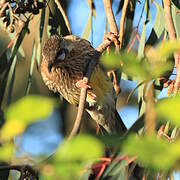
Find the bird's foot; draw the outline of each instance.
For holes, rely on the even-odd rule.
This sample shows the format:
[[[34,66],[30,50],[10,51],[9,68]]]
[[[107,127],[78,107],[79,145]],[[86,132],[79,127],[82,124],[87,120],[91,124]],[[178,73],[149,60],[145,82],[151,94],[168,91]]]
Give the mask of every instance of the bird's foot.
[[[85,78],[83,78],[83,79],[76,82],[76,87],[77,87],[81,89],[82,88],[91,89],[91,87],[92,86],[88,85],[88,80]]]
[[[88,90],[88,95],[86,95],[92,99],[92,100],[96,100],[97,98],[97,97],[93,92],[89,91]]]
[[[115,34],[111,32],[108,32],[104,37],[104,39],[102,43],[103,44],[100,44],[96,50],[102,53],[103,51],[107,49],[108,53],[110,50],[110,46],[115,45],[115,47],[119,47],[120,46],[119,35]]]
[[[117,35],[111,32],[107,32],[109,33],[105,34],[104,39],[104,41],[109,41],[110,43],[119,44],[120,44],[119,37],[119,35]]]
[[[79,89],[84,88],[85,88],[89,90],[92,90],[91,86],[89,85],[88,84],[88,80],[86,78],[82,78],[84,79],[78,81],[77,83],[76,81],[76,87],[81,88]],[[97,96],[91,91],[88,91],[88,94],[87,95],[90,99],[95,100],[96,100]]]

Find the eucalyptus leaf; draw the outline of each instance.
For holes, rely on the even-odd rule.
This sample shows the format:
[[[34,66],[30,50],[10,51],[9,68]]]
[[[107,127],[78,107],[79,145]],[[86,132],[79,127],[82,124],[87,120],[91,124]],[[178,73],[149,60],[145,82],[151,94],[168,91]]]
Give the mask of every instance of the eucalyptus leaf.
[[[8,141],[12,139],[12,138],[21,134],[25,131],[26,127],[26,126],[25,122],[14,119],[13,120],[7,121],[2,128],[1,132],[1,136],[0,137],[2,141]]]
[[[83,32],[82,37],[83,38],[88,40],[91,32],[92,22],[92,18],[93,18],[90,14],[86,25]]]
[[[55,100],[51,98],[41,96],[33,95],[29,95],[31,96],[26,96],[17,101],[9,106],[5,112],[5,117],[7,121],[11,121],[16,120],[22,121],[26,124],[24,125],[29,125],[29,124],[39,120],[42,120],[47,117],[51,114],[54,108],[57,104]]]
[[[58,161],[76,162],[77,161],[88,161],[97,159],[103,156],[104,152],[104,146],[101,141],[100,141],[94,137],[89,135],[81,135],[79,136],[72,139],[73,140],[66,141],[62,144],[60,146],[57,152],[56,151],[55,159]]]
[[[162,7],[156,2],[154,2],[154,3],[156,7],[156,16],[155,21],[153,27],[154,30],[157,36],[157,38],[161,38],[160,37],[165,27],[164,16],[164,12]]]
[[[180,95],[176,95],[178,96],[166,98],[159,101],[156,106],[156,110],[157,114],[161,121],[162,120],[166,120],[166,121],[168,120],[175,125],[179,126],[180,128],[180,117],[178,111],[179,113],[180,105]]]
[[[34,39],[33,44],[32,54],[30,67],[28,80],[25,93],[26,95],[29,94],[30,88],[32,84],[32,78],[35,61],[36,56],[35,58],[36,54],[36,46],[35,41]]]
[[[15,56],[12,63],[8,77],[7,85],[8,83],[7,87],[8,85],[8,94],[7,105],[9,105],[11,101],[12,94],[15,77],[16,65],[17,60],[17,56]]]
[[[0,160],[3,161],[9,162],[12,158],[14,151],[14,145],[10,143],[11,144],[4,144],[4,145],[0,147],[0,152],[1,156],[0,154]]]
[[[180,142],[170,143],[164,140],[159,140],[155,137],[154,136],[144,137],[138,137],[135,135],[131,135],[123,145],[123,152],[130,155],[131,156],[136,156],[138,161],[146,167],[156,170],[162,170],[166,171],[170,170],[179,158],[180,152]]]
[[[139,44],[138,53],[138,57],[144,57],[144,51],[146,39],[145,27],[145,23],[143,26],[143,27],[140,40]]]

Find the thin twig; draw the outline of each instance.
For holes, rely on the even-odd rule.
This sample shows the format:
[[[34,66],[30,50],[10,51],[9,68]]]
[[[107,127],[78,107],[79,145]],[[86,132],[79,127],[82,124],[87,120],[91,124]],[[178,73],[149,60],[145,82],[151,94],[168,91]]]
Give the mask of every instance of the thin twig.
[[[121,17],[120,26],[119,38],[120,42],[120,49],[122,46],[124,33],[124,29],[125,19],[126,14],[129,1],[130,0],[125,0],[123,5]]]
[[[107,34],[108,38],[104,38],[103,43],[100,44],[96,49],[97,51],[101,53],[105,51],[107,48],[108,47],[113,43],[111,42],[113,42],[117,41],[117,37],[115,37],[115,35],[111,33],[107,33],[108,35]],[[117,44],[117,43],[118,42],[114,43]]]
[[[110,29],[110,33],[111,32],[118,36],[119,34],[117,24],[115,20],[115,19],[112,8],[111,0],[103,0],[105,12],[106,13],[107,21]],[[114,82],[114,89],[118,91],[114,91],[116,92],[116,95],[118,95],[120,91],[119,83],[118,79],[117,81],[118,77],[116,75],[113,80]],[[119,44],[119,41],[113,41],[115,45],[115,49],[116,53],[119,53],[120,47],[120,45],[121,41]],[[115,72],[114,70],[114,74],[116,74]],[[117,88],[118,86],[119,88]]]
[[[171,13],[171,1],[169,0],[163,0],[164,6],[164,16],[167,27],[169,39],[171,40],[175,40],[176,38],[176,34],[174,25]],[[180,52],[176,52],[178,53],[174,53],[175,64],[177,73],[176,80],[174,87],[174,94],[176,95],[178,92],[180,81],[180,70],[179,66],[180,62]]]
[[[118,35],[118,30],[114,15],[112,9],[112,7],[111,0],[103,0],[105,11],[106,15],[110,30],[110,32],[112,32],[117,35]]]
[[[87,94],[87,89],[86,87],[82,87],[81,90],[80,98],[79,103],[78,110],[74,125],[72,130],[68,138],[68,140],[69,140],[77,134],[79,130],[83,114],[85,107],[86,98]],[[92,59],[89,64],[85,75],[83,79],[83,81],[87,83],[88,84],[90,78],[93,70],[94,70],[94,68],[98,62],[98,61],[100,54],[98,51],[96,51]]]
[[[115,35],[119,35],[117,24],[115,20],[114,14],[112,8],[111,0],[103,0],[105,12],[107,19],[108,25],[109,23],[110,32],[114,33]],[[115,44],[116,52],[119,52],[120,46],[121,45],[117,43]]]
[[[66,25],[70,35],[71,33],[72,35],[71,27],[70,29],[70,24],[67,16],[64,10],[61,5],[59,0],[54,0],[57,5],[57,6],[63,17]]]
[[[131,50],[137,38],[137,36],[136,34],[133,38],[133,40],[131,42],[129,47],[128,48],[127,52],[128,54]]]

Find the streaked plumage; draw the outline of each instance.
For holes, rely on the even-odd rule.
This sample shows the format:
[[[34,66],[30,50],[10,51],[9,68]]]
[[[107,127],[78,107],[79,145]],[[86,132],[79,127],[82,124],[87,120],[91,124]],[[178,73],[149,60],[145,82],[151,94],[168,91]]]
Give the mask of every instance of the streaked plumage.
[[[88,63],[92,60],[95,50],[88,41],[72,35],[61,37],[55,35],[48,39],[44,46],[43,51],[43,59],[41,65],[41,73],[43,80],[50,90],[55,92],[59,92],[68,102],[74,105],[78,105],[80,94],[80,89],[75,84],[82,79],[87,67]],[[126,129],[123,123],[118,116],[115,105],[116,97],[113,88],[113,84],[108,78],[103,68],[100,64],[97,64],[95,68],[92,73],[89,84],[92,89],[88,90],[86,111],[90,114],[93,119],[99,124],[109,133],[117,132],[117,131],[121,132]]]

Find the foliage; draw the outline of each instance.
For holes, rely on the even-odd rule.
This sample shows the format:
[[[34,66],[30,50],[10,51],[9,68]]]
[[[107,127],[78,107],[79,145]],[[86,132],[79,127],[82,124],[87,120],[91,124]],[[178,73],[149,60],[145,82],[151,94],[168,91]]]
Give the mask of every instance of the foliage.
[[[171,178],[175,170],[179,171],[180,164],[179,160],[180,152],[179,130],[180,122],[179,114],[180,104],[180,95],[165,98],[160,100],[158,96],[162,93],[165,87],[171,88],[174,87],[173,75],[176,73],[173,69],[175,64],[173,55],[180,51],[180,19],[178,1],[172,1],[172,17],[176,32],[177,40],[168,40],[169,36],[164,14],[164,7],[158,2],[145,0],[141,1],[142,9],[138,21],[135,15],[135,11],[139,10],[139,1],[132,0],[127,9],[122,47],[118,55],[113,48],[110,48],[110,53],[104,53],[101,57],[100,61],[108,70],[117,69],[121,76],[121,80],[135,82],[137,83],[136,88],[130,92],[127,101],[129,104],[130,99],[134,98],[139,111],[137,119],[122,137],[118,134],[100,136],[92,134],[81,134],[70,140],[65,139],[59,146],[54,154],[46,160],[40,163],[34,162],[33,168],[38,169],[40,179],[44,180],[59,179],[95,179],[127,179],[134,175],[132,172],[137,168],[143,175],[144,179],[166,179]],[[48,93],[39,88],[33,89],[32,85],[40,81],[37,77],[37,73],[39,74],[42,46],[47,37],[57,33],[64,35],[68,33],[69,28],[63,11],[59,7],[56,1],[35,1],[31,0],[23,1],[18,1],[1,0],[0,5],[0,30],[4,29],[8,32],[5,36],[9,35],[10,41],[1,49],[0,58],[0,121],[2,126],[0,130],[0,161],[10,165],[16,163],[16,151],[18,148],[13,139],[23,134],[29,126],[50,116],[54,110],[60,103],[53,99],[45,96],[31,95],[34,91],[40,93]],[[89,16],[82,35],[83,38],[89,39],[90,35],[92,40],[94,30],[93,21],[98,19],[99,12],[96,9],[96,1],[88,0],[87,4],[89,8]],[[124,1],[116,1],[117,9],[117,19],[122,14]],[[14,93],[15,89],[21,81],[25,85],[18,95]],[[70,1],[62,1],[63,9],[68,8]],[[29,36],[32,41],[25,49]],[[147,36],[147,30],[152,23],[152,28]],[[26,59],[26,65],[22,65],[22,59]],[[104,30],[106,33],[108,26]],[[21,73],[25,70],[25,75]],[[60,107],[65,107],[65,103]],[[153,127],[148,127],[149,123]],[[148,132],[148,128],[153,129]],[[64,108],[61,112],[65,113]],[[133,26],[135,21],[137,24]],[[156,124],[154,128],[152,124]],[[155,17],[154,22],[152,17]],[[26,77],[25,81],[22,79]]]

